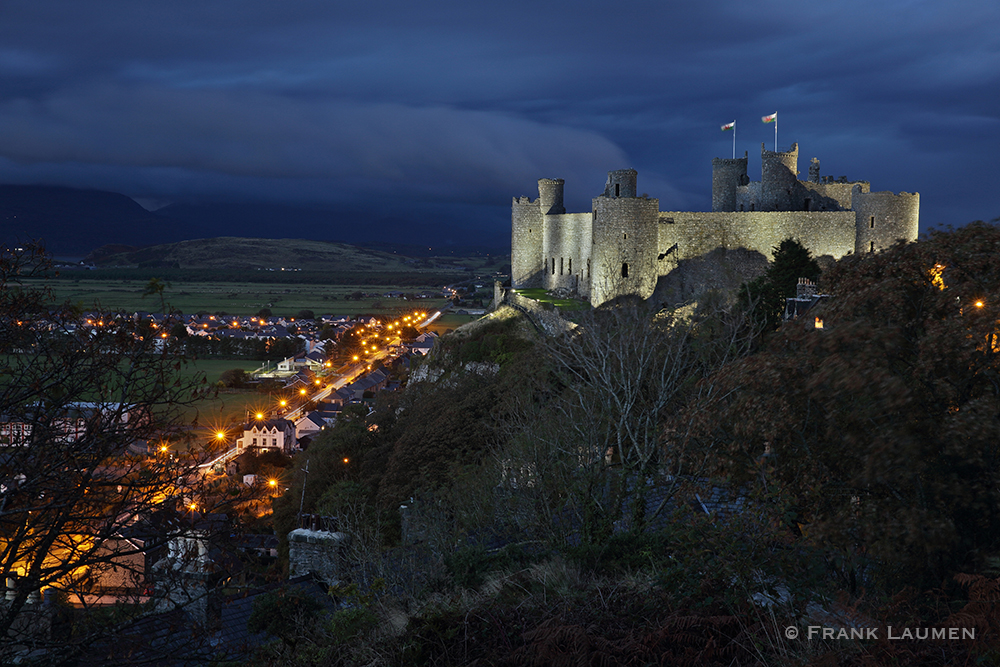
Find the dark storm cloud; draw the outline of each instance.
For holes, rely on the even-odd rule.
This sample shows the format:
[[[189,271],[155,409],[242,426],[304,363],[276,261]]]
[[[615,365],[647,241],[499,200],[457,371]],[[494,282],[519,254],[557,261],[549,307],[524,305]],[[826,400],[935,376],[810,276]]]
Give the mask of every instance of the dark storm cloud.
[[[640,189],[660,198],[663,208],[708,208],[711,158],[731,153],[730,136],[720,133],[719,124],[737,118],[737,152],[750,151],[752,170],[762,142],[773,142],[772,127],[760,124],[760,115],[779,111],[779,144],[801,143],[801,167],[813,154],[821,157],[825,173],[871,180],[874,189],[921,191],[924,223],[956,223],[1000,215],[989,192],[997,175],[991,151],[1000,143],[1000,9],[994,2],[842,2],[562,3],[376,2],[366,3],[217,1],[186,2],[14,0],[0,7],[0,180],[90,186],[161,201],[255,198],[314,204],[392,200],[397,210],[418,202],[454,202],[464,221],[477,203],[493,212],[513,195],[531,195],[537,177],[566,177],[568,206],[584,211],[610,169],[632,166],[640,171]]]

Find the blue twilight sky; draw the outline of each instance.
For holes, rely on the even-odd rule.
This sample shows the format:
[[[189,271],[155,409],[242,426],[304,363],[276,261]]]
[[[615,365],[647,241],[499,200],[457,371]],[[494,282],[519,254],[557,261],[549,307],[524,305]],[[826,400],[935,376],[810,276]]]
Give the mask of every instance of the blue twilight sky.
[[[711,158],[732,155],[732,136],[720,124],[737,119],[736,153],[750,152],[750,178],[759,179],[761,142],[772,148],[773,130],[760,116],[778,111],[779,148],[798,142],[803,176],[811,157],[820,157],[823,174],[870,181],[873,190],[920,191],[922,229],[1000,216],[997,157],[1000,140],[1000,4],[994,0],[902,0],[815,2],[776,0],[506,2],[270,0],[4,0],[0,5],[0,183],[64,185],[124,192],[151,209],[168,204],[274,203],[333,211],[332,224],[320,231],[279,225],[273,235],[339,239],[338,226],[386,216],[436,230],[436,243],[508,242],[510,197],[536,194],[538,177],[565,177],[568,210],[589,210],[591,197],[601,192],[608,170],[630,167],[639,170],[639,191],[661,199],[661,210],[709,210]],[[204,226],[202,236],[247,234],[230,220]]]

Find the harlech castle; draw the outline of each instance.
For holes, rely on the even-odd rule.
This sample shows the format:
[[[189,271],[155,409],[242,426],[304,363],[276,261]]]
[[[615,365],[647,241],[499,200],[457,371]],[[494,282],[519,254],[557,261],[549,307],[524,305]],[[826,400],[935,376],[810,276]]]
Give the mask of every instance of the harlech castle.
[[[637,171],[630,169],[610,171],[604,193],[593,198],[590,213],[567,213],[563,207],[563,179],[540,179],[538,199],[514,198],[512,206],[512,288],[563,289],[597,305],[623,293],[651,297],[658,279],[671,271],[679,260],[700,257],[718,248],[755,250],[771,260],[772,248],[788,237],[798,240],[816,256],[829,255],[837,259],[849,253],[875,252],[900,240],[914,241],[918,234],[919,193],[871,192],[869,182],[820,176],[819,160],[812,158],[808,180],[798,180],[798,146],[794,143],[789,151],[768,151],[762,146],[761,181],[750,181],[747,175],[748,157],[712,160],[712,212],[659,211],[659,199],[637,195]]]

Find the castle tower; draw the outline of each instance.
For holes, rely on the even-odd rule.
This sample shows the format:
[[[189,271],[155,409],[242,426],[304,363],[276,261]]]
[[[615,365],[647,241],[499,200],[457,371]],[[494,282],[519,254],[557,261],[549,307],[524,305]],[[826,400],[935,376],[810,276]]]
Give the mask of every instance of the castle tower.
[[[532,201],[527,197],[513,198],[512,207],[511,284],[513,288],[535,288],[542,287],[542,263],[543,251],[542,242],[544,235],[544,216],[541,211],[541,195],[538,200]],[[560,205],[561,203],[561,180],[560,182]]]
[[[564,179],[552,179],[544,178],[538,180],[539,198],[540,211],[543,215],[558,214],[566,213],[563,200],[564,186]]]
[[[859,184],[852,187],[852,206],[855,212],[856,228],[856,240],[855,253],[860,254],[884,249],[892,245],[898,240],[914,241],[919,235],[919,193],[865,192]]]
[[[635,294],[647,299],[652,293],[657,279],[656,266],[658,239],[659,200],[636,196],[637,171],[628,169],[609,172],[604,194],[593,199],[592,208],[592,270],[590,284],[590,298],[594,306],[620,295]]]
[[[768,151],[763,143],[761,156],[762,164],[761,193],[761,205],[760,210],[769,211],[785,211],[796,210],[800,207],[794,203],[797,198],[796,194],[798,186],[797,171],[798,146],[796,142],[788,152],[776,151]]]
[[[633,169],[623,169],[609,172],[605,190],[604,197],[612,198],[623,197],[632,198],[636,197],[637,187],[637,172]]]
[[[746,152],[744,157],[732,159],[714,158],[712,162],[712,212],[729,212],[736,211],[737,204],[736,199],[737,186],[748,185],[749,179],[747,173],[748,158]]]

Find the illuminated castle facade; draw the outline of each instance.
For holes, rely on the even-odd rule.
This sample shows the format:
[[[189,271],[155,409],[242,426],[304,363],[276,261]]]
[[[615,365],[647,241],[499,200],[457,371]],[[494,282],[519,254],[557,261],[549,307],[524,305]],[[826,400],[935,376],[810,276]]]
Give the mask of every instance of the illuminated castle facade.
[[[747,175],[748,157],[712,160],[712,212],[659,211],[659,199],[637,195],[637,171],[630,169],[609,172],[604,192],[593,199],[590,213],[567,213],[563,204],[563,179],[539,179],[539,198],[515,197],[512,204],[512,288],[562,288],[597,305],[624,293],[649,298],[660,276],[668,274],[680,259],[700,257],[719,247],[753,249],[772,259],[772,248],[788,237],[798,240],[816,256],[829,255],[837,259],[849,253],[875,252],[900,240],[913,241],[918,235],[919,193],[871,192],[869,182],[819,176],[819,160],[812,158],[806,181],[798,179],[798,146],[794,143],[789,151],[769,151],[762,146],[761,181],[750,181]]]

